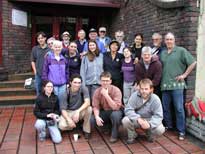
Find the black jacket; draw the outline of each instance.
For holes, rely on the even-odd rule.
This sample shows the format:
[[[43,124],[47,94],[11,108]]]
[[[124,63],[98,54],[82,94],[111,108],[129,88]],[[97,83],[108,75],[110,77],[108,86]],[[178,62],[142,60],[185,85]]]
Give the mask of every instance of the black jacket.
[[[51,120],[51,118],[47,118],[47,114],[52,113],[54,113],[59,115],[60,114],[59,109],[58,100],[57,96],[53,94],[49,97],[48,96],[44,94],[40,94],[37,98],[35,102],[34,114],[36,117],[36,118],[40,119]]]

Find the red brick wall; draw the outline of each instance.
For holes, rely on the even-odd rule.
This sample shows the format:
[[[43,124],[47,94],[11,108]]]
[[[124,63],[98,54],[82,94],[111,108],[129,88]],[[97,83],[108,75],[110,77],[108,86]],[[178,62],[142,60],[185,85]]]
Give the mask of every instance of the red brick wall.
[[[144,34],[144,40],[145,44],[151,44],[151,35],[155,32],[159,32],[164,35],[169,31],[173,32],[176,37],[176,44],[182,46],[186,48],[196,57],[196,51],[197,29],[199,12],[199,8],[197,8],[197,0],[186,0],[185,6],[181,8],[163,9],[156,6],[152,4],[147,0],[139,0],[135,1],[129,0],[128,4],[125,6],[122,0],[122,7],[118,13],[113,14],[113,18],[110,30],[113,35],[115,30],[120,29],[124,31],[126,35],[126,41],[131,44],[133,41],[135,32],[140,32]],[[186,93],[186,100],[191,100],[194,94],[195,76],[195,70],[188,78],[188,87],[189,89]]]
[[[19,10],[23,10],[20,5],[15,4],[15,5],[10,2],[7,1],[9,0],[3,0],[2,5],[3,5],[2,10],[2,22],[3,48],[2,52],[3,58],[3,64],[9,72],[10,74],[13,73],[26,72],[31,70],[30,63],[31,42],[31,32],[30,28],[21,26],[12,25],[12,8],[18,9]]]

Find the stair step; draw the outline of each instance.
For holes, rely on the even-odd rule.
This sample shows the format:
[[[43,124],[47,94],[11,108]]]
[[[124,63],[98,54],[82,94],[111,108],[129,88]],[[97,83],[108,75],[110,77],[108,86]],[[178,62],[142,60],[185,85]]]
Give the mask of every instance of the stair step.
[[[21,105],[30,104],[34,104],[36,97],[37,96],[32,95],[29,95],[25,96],[0,96],[0,106],[16,105]]]
[[[0,82],[0,88],[5,88],[18,87],[24,87],[24,84],[25,80],[12,80],[10,81],[4,81]]]
[[[0,88],[0,96],[16,96],[23,95],[21,96],[30,95],[35,95],[35,90],[26,89],[19,87],[15,87],[13,88]]]
[[[34,78],[34,74],[31,72],[27,73],[17,74],[9,75],[9,80],[24,80],[28,78],[32,78],[30,77]]]

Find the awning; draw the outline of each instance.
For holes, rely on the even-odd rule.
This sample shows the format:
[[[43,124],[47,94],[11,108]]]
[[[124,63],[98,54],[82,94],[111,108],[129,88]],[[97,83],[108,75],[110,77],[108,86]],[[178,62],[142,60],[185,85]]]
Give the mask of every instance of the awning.
[[[60,4],[67,4],[72,5],[87,6],[102,7],[119,8],[120,8],[120,3],[115,1],[116,0],[11,0],[9,1],[18,2],[26,2],[39,3],[43,3]]]

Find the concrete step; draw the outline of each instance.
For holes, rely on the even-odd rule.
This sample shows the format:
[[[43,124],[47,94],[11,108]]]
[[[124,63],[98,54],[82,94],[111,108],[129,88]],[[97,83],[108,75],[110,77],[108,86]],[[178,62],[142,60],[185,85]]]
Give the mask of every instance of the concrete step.
[[[36,97],[37,96],[32,95],[29,95],[25,96],[0,96],[0,106],[4,106],[23,105],[30,104],[34,104]]]
[[[0,88],[7,88],[20,87],[18,88],[22,87],[20,88],[24,87],[24,84],[25,80],[13,80],[9,81],[4,81],[0,82]]]
[[[35,95],[35,90],[26,89],[21,87],[15,87],[13,88],[0,88],[0,96],[20,96],[23,95],[21,96],[30,95]]]
[[[34,78],[34,74],[31,72],[27,73],[17,74],[9,75],[9,80],[24,80],[31,77]]]

